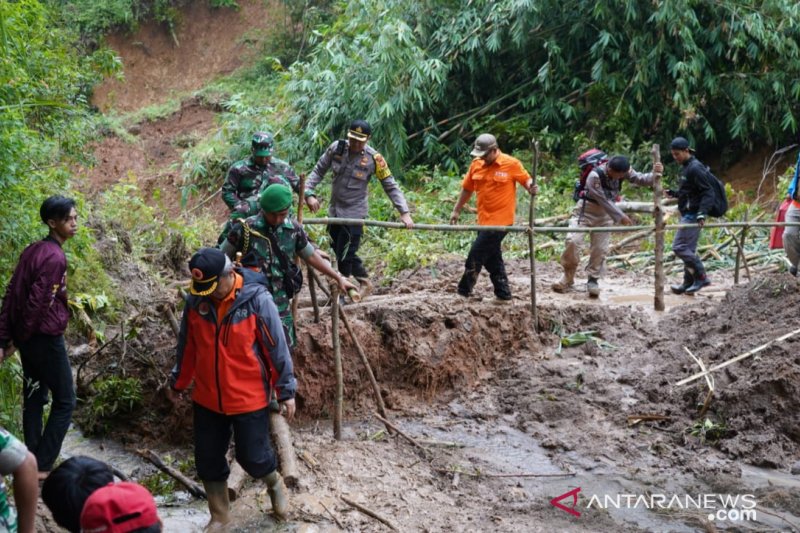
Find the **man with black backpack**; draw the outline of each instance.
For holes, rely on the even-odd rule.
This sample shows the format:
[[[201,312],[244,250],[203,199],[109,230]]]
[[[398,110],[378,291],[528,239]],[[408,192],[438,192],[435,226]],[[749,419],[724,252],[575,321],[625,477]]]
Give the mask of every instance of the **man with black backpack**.
[[[575,196],[577,202],[568,225],[572,228],[583,227],[601,227],[615,224],[632,225],[632,221],[615,203],[619,196],[623,181],[628,181],[636,185],[651,186],[653,181],[653,173],[640,173],[632,168],[627,157],[618,155],[608,160],[604,153],[596,149],[585,153],[578,160],[586,179],[576,187]],[[587,289],[590,297],[596,298],[600,295],[599,278],[604,270],[610,239],[610,233],[591,233],[590,240],[590,256],[586,271],[588,276]],[[567,292],[574,284],[575,273],[580,262],[581,249],[585,234],[576,232],[567,234],[565,249],[560,260],[564,273],[562,279],[552,285],[553,290],[560,293]],[[654,172],[662,172],[664,167],[658,162],[654,167]],[[590,167],[588,173],[584,172]]]
[[[673,159],[682,165],[679,187],[677,191],[668,190],[667,194],[678,199],[678,208],[681,215],[680,224],[697,224],[697,226],[679,229],[675,235],[671,249],[684,263],[684,275],[683,284],[670,286],[674,294],[694,294],[710,283],[703,264],[696,251],[701,229],[707,216],[721,216],[727,208],[727,202],[724,195],[724,187],[721,194],[718,190],[721,185],[705,165],[694,156],[694,149],[690,147],[688,140],[683,137],[676,137],[671,141],[670,148]]]
[[[290,301],[300,289],[303,280],[294,263],[295,254],[320,272],[336,280],[343,294],[356,286],[334,270],[311,243],[301,224],[288,216],[292,201],[292,191],[287,185],[273,184],[264,189],[259,197],[260,213],[236,223],[220,247],[233,260],[238,252],[242,252],[241,265],[250,269],[263,272],[267,279],[267,286],[274,300],[286,332],[288,344],[292,347],[297,343]]]

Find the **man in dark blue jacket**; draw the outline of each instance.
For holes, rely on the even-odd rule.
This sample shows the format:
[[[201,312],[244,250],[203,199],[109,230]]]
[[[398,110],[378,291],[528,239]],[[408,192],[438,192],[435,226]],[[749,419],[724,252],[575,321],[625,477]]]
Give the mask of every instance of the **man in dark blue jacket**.
[[[681,215],[680,224],[698,224],[694,227],[679,229],[675,235],[671,249],[684,263],[684,279],[682,284],[670,286],[674,294],[694,294],[710,283],[703,264],[696,251],[701,229],[709,212],[713,207],[715,199],[708,170],[694,155],[694,149],[690,147],[688,140],[682,137],[675,137],[670,146],[673,159],[682,165],[679,187],[677,191],[667,191],[670,195],[678,198],[678,208]]]
[[[59,454],[76,402],[71,370],[63,335],[69,320],[66,279],[67,275],[67,261],[61,245],[77,233],[77,213],[74,200],[60,196],[51,196],[44,201],[40,209],[40,217],[50,230],[47,237],[28,246],[23,252],[8,286],[0,314],[0,361],[12,354],[15,348],[19,348],[24,377],[23,424],[24,439],[28,448],[36,457],[41,479],[47,476]],[[47,423],[43,430],[43,411],[51,392],[52,403]]]

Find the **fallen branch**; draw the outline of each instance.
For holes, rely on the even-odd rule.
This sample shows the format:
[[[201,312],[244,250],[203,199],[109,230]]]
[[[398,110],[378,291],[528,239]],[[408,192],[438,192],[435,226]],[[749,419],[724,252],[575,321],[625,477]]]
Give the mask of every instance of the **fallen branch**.
[[[374,511],[362,505],[355,502],[344,496],[339,496],[344,502],[353,507],[364,514],[373,518],[377,520],[385,525],[394,531],[398,531],[399,529],[392,522],[385,518],[380,515]]]
[[[676,383],[675,386],[680,386],[696,380],[718,370],[726,367],[734,363],[756,354],[768,348],[777,343],[788,339],[799,334],[800,334],[800,329],[799,329],[772,340],[765,344],[753,349],[730,360],[710,368],[706,371],[701,372],[684,379]]]
[[[668,420],[672,418],[666,415],[644,414],[638,415],[629,415],[626,420],[629,425],[635,425],[643,421],[659,421]]]
[[[379,413],[375,412],[374,415],[388,428],[392,430],[405,439],[414,446],[419,449],[426,454],[430,451],[414,439],[403,432],[385,418],[381,417]]]
[[[344,530],[345,528],[344,526],[326,505],[320,499],[319,503],[330,516],[341,530]]]
[[[375,377],[370,363],[350,324],[346,314],[343,308],[339,307],[339,312],[346,329],[349,334],[364,365],[373,391],[379,414],[383,417],[387,418],[385,407],[382,397],[381,392]],[[391,430],[387,425],[387,429]]]
[[[698,416],[702,418],[707,411],[714,393],[714,377],[710,374],[706,374],[705,377],[709,390],[707,394],[702,408]],[[707,370],[702,360],[696,356],[684,345],[684,349],[700,367],[702,372],[706,372]]]
[[[160,470],[167,474],[186,487],[189,492],[195,497],[204,499],[207,497],[205,492],[202,487],[177,470],[167,465],[152,451],[148,449],[140,449],[135,452],[154,465]]]

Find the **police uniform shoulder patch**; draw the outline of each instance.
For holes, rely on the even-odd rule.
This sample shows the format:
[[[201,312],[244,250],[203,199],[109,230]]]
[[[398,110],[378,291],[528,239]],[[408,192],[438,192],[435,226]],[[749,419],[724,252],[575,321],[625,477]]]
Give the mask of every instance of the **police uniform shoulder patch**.
[[[375,175],[379,180],[383,180],[391,176],[391,172],[383,156],[379,153],[375,153],[373,157],[374,157],[376,170],[375,171]]]

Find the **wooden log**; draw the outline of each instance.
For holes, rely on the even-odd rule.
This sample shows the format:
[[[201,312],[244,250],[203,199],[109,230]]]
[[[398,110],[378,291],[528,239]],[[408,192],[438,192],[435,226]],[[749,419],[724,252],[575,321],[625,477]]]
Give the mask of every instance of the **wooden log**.
[[[206,494],[203,488],[198,484],[177,470],[165,464],[152,450],[146,449],[140,449],[135,452],[151,463],[159,469],[176,480],[187,488],[191,495],[200,498],[206,498]]]
[[[662,204],[662,200],[663,190],[661,180],[661,172],[654,173],[653,188],[653,212],[655,220],[655,239],[654,262],[655,266],[654,277],[655,292],[654,297],[654,309],[657,311],[665,311],[664,292],[665,279],[664,268],[664,239],[665,235],[664,224],[664,216]],[[652,160],[654,166],[660,162],[660,148],[658,144],[652,145]]]
[[[309,291],[311,300],[311,304],[313,308],[314,319],[314,323],[319,323],[320,319],[320,313],[316,291],[315,276],[312,275],[313,269],[310,265],[307,265],[307,269],[306,269],[308,280]]]
[[[398,527],[394,525],[391,521],[385,518],[376,512],[344,496],[339,496],[344,502],[358,510],[364,514],[373,518],[377,520],[385,525],[394,531],[399,531]]]
[[[229,460],[230,468],[230,473],[227,482],[229,498],[231,502],[235,501],[241,493],[242,488],[249,475],[244,470],[238,462],[234,460]]]
[[[270,422],[271,432],[281,467],[281,474],[287,486],[292,487],[297,486],[300,477],[296,459],[296,453],[293,446],[290,427],[286,419],[280,413],[274,412],[270,412]]]

